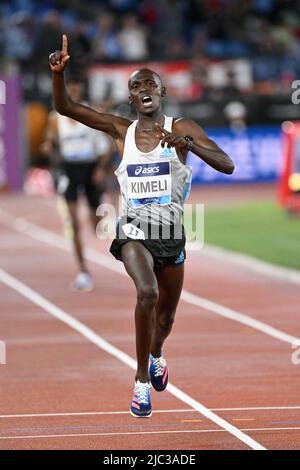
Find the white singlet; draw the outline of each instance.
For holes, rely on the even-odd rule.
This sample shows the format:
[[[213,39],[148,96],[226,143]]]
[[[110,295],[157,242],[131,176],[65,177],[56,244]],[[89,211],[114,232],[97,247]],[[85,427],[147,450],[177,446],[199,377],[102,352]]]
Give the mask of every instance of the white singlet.
[[[125,140],[123,157],[121,163],[115,172],[121,189],[122,205],[122,214],[146,222],[157,224],[172,224],[181,220],[184,203],[190,192],[192,172],[192,167],[182,164],[174,148],[162,148],[160,141],[156,148],[149,152],[143,152],[137,148],[135,137],[136,126],[138,121],[136,119],[128,128]],[[168,131],[172,131],[173,118],[165,116],[164,128]]]

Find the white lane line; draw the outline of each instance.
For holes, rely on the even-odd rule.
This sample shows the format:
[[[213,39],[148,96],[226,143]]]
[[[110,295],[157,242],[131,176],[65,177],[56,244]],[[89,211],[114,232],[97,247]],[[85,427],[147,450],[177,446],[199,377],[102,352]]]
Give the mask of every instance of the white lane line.
[[[264,406],[260,407],[250,407],[230,408],[212,408],[213,411],[260,411],[285,410],[296,410],[300,409],[300,406]]]
[[[14,290],[32,302],[40,307],[54,317],[63,322],[72,328],[103,350],[136,371],[136,361],[128,355],[111,344],[99,336],[95,332],[79,321],[50,302],[35,291],[6,272],[0,269],[0,281]],[[224,429],[254,450],[266,450],[263,446],[216,414],[170,383],[168,385],[168,392],[219,426]]]
[[[209,300],[193,294],[185,290],[182,291],[181,299],[186,301],[188,303],[199,307],[212,312],[218,315],[245,325],[281,341],[291,344],[300,344],[300,338],[286,333],[263,322],[256,320],[249,316],[228,308]]]
[[[79,437],[106,437],[104,436],[111,437],[123,436],[138,435],[152,435],[161,434],[196,433],[225,432],[227,431],[221,429],[215,430],[183,430],[153,431],[119,432],[95,433],[61,434],[43,435],[21,436],[0,436],[0,440],[23,439],[33,439],[46,438]]]
[[[48,417],[52,417],[83,416],[91,416],[96,415],[94,416],[105,415],[128,415],[128,411],[119,411],[97,412],[81,412],[59,413],[51,413],[29,414],[22,414],[0,415],[0,419],[11,418],[25,418]],[[195,410],[188,408],[190,409],[181,409],[157,410],[153,411],[153,414],[162,413],[178,413],[195,412]]]
[[[224,433],[227,431],[224,429],[212,429],[202,430],[197,429],[193,430],[168,430],[162,431],[158,430],[154,431],[119,432],[95,433],[60,434],[38,435],[11,436],[0,436],[0,440],[28,439],[58,438],[75,437],[112,437],[134,435],[145,435],[168,434],[173,434],[196,433]],[[288,427],[276,428],[271,427],[267,428],[246,428],[241,430],[246,432],[267,431],[287,431],[291,430],[296,431],[300,430],[300,427]]]
[[[28,418],[48,417],[89,416],[98,416],[105,415],[103,416],[116,415],[128,415],[128,411],[121,410],[123,411],[107,411],[85,412],[76,412],[46,413],[24,414],[10,414],[0,415],[0,419]],[[213,411],[274,411],[281,410],[285,411],[294,410],[300,410],[300,406],[267,406],[263,407],[224,408],[209,408]],[[193,409],[187,408],[185,409],[177,409],[155,410],[152,414],[159,414],[170,413],[174,414],[179,413],[186,413],[190,412],[194,413],[196,411]]]
[[[300,344],[300,338],[286,333],[263,322],[256,320],[249,316],[236,311],[189,292],[184,289],[182,292],[181,299],[192,305],[202,308],[213,313],[244,325],[288,344]],[[15,230],[32,238],[57,248],[70,252],[72,251],[70,241],[48,230],[31,223],[24,219],[15,217],[1,210],[0,211],[2,222]],[[123,275],[128,276],[124,268],[122,263],[116,261],[110,257],[100,253],[90,248],[85,248],[85,258],[94,263]]]

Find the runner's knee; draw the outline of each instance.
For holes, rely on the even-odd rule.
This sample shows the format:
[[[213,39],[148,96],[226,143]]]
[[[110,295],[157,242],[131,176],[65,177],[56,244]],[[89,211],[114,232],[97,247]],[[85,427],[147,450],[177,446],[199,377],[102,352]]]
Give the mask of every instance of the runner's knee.
[[[138,303],[150,309],[154,308],[158,300],[158,295],[159,295],[157,286],[153,284],[147,284],[146,283],[139,285],[137,288],[137,299]]]

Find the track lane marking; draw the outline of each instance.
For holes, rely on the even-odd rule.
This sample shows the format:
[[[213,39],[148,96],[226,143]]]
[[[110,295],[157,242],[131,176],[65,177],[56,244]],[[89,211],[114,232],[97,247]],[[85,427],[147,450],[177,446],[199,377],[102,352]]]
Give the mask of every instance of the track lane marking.
[[[0,419],[28,418],[48,417],[81,416],[114,415],[118,415],[122,414],[127,415],[128,411],[121,410],[123,411],[107,411],[85,412],[46,413],[16,414],[8,414],[0,415]],[[233,408],[209,408],[213,411],[265,411],[263,410],[270,411],[283,410],[287,411],[292,410],[300,410],[300,406],[267,406],[265,407],[255,407]],[[156,410],[153,411],[153,414],[170,413],[185,413],[190,412],[194,413],[196,411],[190,408],[186,409],[178,409]]]
[[[256,320],[249,316],[241,313],[189,292],[183,289],[181,299],[192,305],[196,306],[228,319],[242,324],[288,344],[300,344],[300,338],[286,333],[263,322]],[[72,252],[70,241],[46,229],[40,227],[22,218],[18,218],[9,214],[0,209],[0,214],[1,218],[4,223],[18,232],[26,235],[32,238],[52,246],[57,247],[68,252]],[[128,277],[123,264],[114,261],[113,259],[90,248],[85,248],[85,258],[94,263]]]
[[[67,325],[89,340],[91,342],[132,369],[136,370],[136,361],[127,354],[120,350],[98,335],[91,329],[58,307],[49,301],[44,297],[23,283],[0,268],[0,281],[11,288],[54,317]],[[175,386],[169,383],[167,391],[178,399],[192,408],[231,434],[254,450],[267,450],[262,445],[216,414]]]
[[[233,418],[232,420],[233,422],[242,421],[255,421],[255,419],[253,418]]]
[[[0,419],[28,418],[47,417],[56,417],[79,416],[91,416],[114,415],[128,415],[128,411],[121,410],[123,411],[94,412],[82,412],[60,413],[50,413],[28,414],[14,414],[0,415]],[[157,410],[153,411],[153,414],[162,413],[176,413],[195,412],[195,410],[188,408],[190,409],[185,409],[163,410]]]
[[[201,255],[219,261],[228,262],[237,266],[242,267],[265,276],[268,276],[283,282],[288,282],[300,285],[300,272],[295,269],[285,267],[266,262],[267,261],[260,260],[250,255],[236,252],[213,245],[205,244],[205,246],[201,252]],[[196,253],[200,254],[199,249],[198,251],[194,249]]]
[[[0,440],[28,439],[58,438],[75,437],[112,437],[126,435],[142,435],[165,434],[173,434],[196,433],[224,433],[227,431],[224,429],[209,429],[205,430],[201,429],[197,429],[193,430],[182,430],[142,431],[107,433],[90,433],[82,434],[84,433],[66,434],[60,434],[38,435],[16,436],[0,436]],[[300,427],[293,427],[275,428],[269,427],[271,428],[247,428],[240,430],[246,432],[253,432],[257,431],[261,432],[268,431],[291,431],[299,431]]]

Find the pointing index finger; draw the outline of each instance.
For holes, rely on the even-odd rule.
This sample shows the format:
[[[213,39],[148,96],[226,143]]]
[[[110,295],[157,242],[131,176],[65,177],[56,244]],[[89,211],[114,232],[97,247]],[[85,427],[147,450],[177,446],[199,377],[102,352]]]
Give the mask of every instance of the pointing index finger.
[[[62,39],[62,51],[63,53],[68,54],[68,40],[66,34],[63,34]]]

